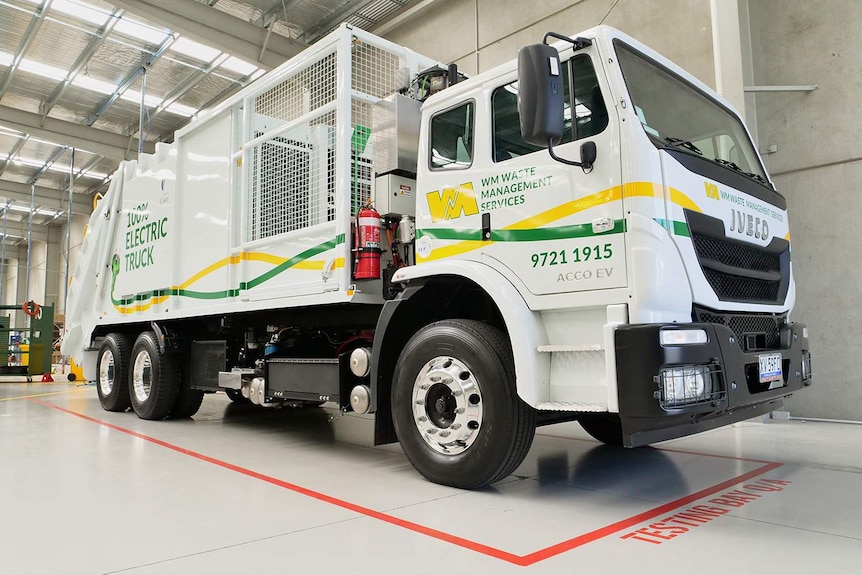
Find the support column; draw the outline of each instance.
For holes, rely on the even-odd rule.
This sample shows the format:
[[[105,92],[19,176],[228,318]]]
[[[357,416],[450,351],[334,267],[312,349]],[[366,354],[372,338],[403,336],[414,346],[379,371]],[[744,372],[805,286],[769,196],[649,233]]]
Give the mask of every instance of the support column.
[[[715,67],[716,91],[731,103],[744,118],[745,110],[745,103],[740,26],[739,0],[710,0],[712,25],[713,47]]]
[[[65,273],[65,266],[61,266],[61,253],[63,240],[65,236],[61,235],[61,228],[52,226],[47,228],[48,234],[46,257],[45,282],[45,293],[43,305],[54,305],[56,310],[62,298],[62,291],[58,291],[60,284],[60,276]]]

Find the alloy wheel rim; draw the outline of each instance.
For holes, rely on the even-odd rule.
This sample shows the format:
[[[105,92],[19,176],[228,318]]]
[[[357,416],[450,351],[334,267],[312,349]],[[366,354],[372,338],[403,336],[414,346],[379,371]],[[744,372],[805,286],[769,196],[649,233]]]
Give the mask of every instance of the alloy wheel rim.
[[[111,350],[106,350],[102,356],[102,360],[100,364],[99,375],[99,387],[104,397],[110,395],[113,389],[115,374],[115,365],[114,356]]]
[[[135,359],[133,371],[133,386],[135,397],[139,403],[143,403],[149,398],[152,387],[152,362],[149,354],[146,350],[142,350],[137,355]]]
[[[481,428],[484,410],[481,389],[471,369],[461,360],[448,356],[439,356],[432,359],[425,364],[414,382],[412,393],[413,420],[423,439],[435,452],[447,455],[457,455],[466,451],[475,441]]]

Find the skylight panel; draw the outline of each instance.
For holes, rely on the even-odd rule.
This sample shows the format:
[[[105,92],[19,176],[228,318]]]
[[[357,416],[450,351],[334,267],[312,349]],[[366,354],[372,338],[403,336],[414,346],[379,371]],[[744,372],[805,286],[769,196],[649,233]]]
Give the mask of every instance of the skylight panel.
[[[51,6],[53,10],[96,25],[100,27],[104,25],[110,17],[110,15],[99,9],[86,3],[75,0],[54,0]]]
[[[221,67],[227,70],[246,76],[258,71],[258,67],[236,57],[231,57],[221,64]]]
[[[177,53],[206,63],[210,63],[221,54],[220,50],[211,47],[194,41],[184,37],[180,37],[171,44],[169,50]]]
[[[95,79],[88,76],[79,76],[73,80],[72,84],[77,87],[97,92],[106,96],[111,95],[117,90],[118,86],[104,81]]]
[[[160,45],[168,38],[169,34],[166,30],[155,28],[147,24],[123,17],[116,24],[114,31],[133,38],[144,41],[149,44]]]
[[[165,108],[165,111],[171,113],[182,116],[187,117],[191,117],[197,114],[199,110],[193,107],[177,103],[174,103],[169,106]]]
[[[141,92],[137,90],[128,89],[119,97],[123,100],[136,103],[140,103],[141,99]],[[145,105],[151,108],[156,108],[160,106],[163,100],[163,98],[149,94],[147,94],[144,99]]]
[[[67,78],[68,71],[36,61],[28,59],[22,59],[19,65],[20,70],[57,81],[63,81]]]
[[[0,66],[11,66],[14,59],[14,55],[9,53],[4,52],[0,52]]]

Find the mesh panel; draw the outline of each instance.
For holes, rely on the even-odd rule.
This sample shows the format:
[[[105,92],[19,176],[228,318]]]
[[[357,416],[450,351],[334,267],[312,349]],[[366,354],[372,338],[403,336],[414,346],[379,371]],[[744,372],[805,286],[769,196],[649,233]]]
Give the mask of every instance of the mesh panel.
[[[352,90],[379,98],[388,96],[399,89],[406,86],[406,79],[398,72],[401,67],[400,59],[397,55],[366,43],[356,40],[353,45],[352,62]]]
[[[330,54],[307,68],[288,78],[259,96],[255,100],[254,112],[260,115],[289,122],[325,105],[336,99],[336,54]]]
[[[754,247],[746,246],[701,235],[693,234],[692,236],[698,256],[715,260],[724,264],[745,269],[764,271],[780,271],[780,256]]]
[[[749,336],[754,336],[758,350],[771,350],[780,348],[780,328],[786,321],[786,315],[760,314],[724,314],[702,308],[694,307],[694,321],[705,323],[713,323],[729,327],[736,337],[737,342],[742,351],[752,351],[748,345],[751,340]]]
[[[781,265],[782,254],[775,254],[759,247],[693,233],[691,237],[699,260],[712,260],[739,270],[753,270],[763,272],[778,272],[784,274],[788,273]],[[776,303],[784,296],[781,292],[781,278],[774,280],[755,279],[712,269],[705,263],[703,269],[704,274],[719,299],[726,301],[745,301],[769,303]]]
[[[305,68],[293,72],[249,99],[251,125],[245,130],[246,142],[259,138],[263,141],[248,148],[245,169],[248,196],[246,200],[247,214],[245,241],[254,241],[336,220],[336,194],[349,194],[352,216],[371,198],[374,171],[371,138],[373,127],[373,101],[390,95],[406,85],[409,75],[399,53],[390,52],[354,38],[349,62],[338,61],[334,51],[313,56],[316,60]],[[336,112],[320,110],[340,98],[351,98],[350,142],[337,142],[350,150],[350,172],[343,190],[336,190],[337,145]],[[338,94],[337,75],[339,66],[351,66],[352,94]],[[285,126],[301,118],[309,119],[285,131]]]
[[[334,202],[335,192],[334,163],[335,129],[335,112],[330,112],[316,119],[308,125],[303,125],[259,144],[251,152],[252,167],[249,202],[248,241],[265,238],[333,220],[335,216]]]

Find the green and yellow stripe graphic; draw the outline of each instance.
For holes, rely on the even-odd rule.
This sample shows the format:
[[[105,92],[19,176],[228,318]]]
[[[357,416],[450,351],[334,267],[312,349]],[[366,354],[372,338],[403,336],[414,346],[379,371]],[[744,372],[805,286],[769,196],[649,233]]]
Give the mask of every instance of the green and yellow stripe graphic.
[[[119,270],[118,259],[112,267],[113,276],[111,294],[111,300],[116,310],[123,314],[131,314],[147,310],[154,305],[162,303],[172,296],[209,300],[223,299],[238,296],[241,292],[252,289],[290,269],[323,270],[325,262],[321,260],[310,260],[315,256],[332,249],[346,240],[344,234],[340,234],[335,239],[324,242],[306,250],[290,258],[286,258],[258,252],[245,252],[219,260],[196,273],[180,284],[166,288],[142,292],[119,298],[114,297],[114,289]],[[246,282],[240,282],[238,288],[214,291],[199,291],[187,289],[191,285],[210,274],[229,265],[235,265],[243,261],[256,261],[269,263],[275,266],[268,271]],[[334,263],[333,269],[343,268],[345,263],[343,258],[339,258]]]

